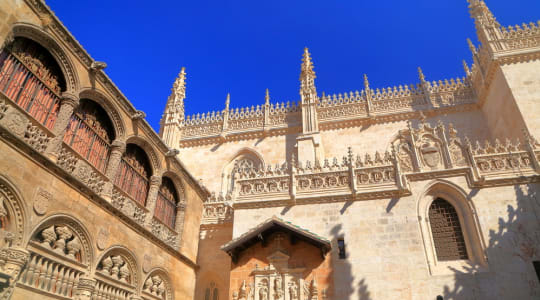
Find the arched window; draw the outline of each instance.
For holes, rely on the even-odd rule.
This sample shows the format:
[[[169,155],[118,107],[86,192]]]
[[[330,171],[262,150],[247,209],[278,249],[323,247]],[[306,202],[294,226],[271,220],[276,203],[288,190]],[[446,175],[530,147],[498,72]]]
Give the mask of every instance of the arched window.
[[[211,292],[210,288],[206,288],[205,293],[205,300],[211,300]]]
[[[59,66],[50,53],[43,47],[37,43],[25,38],[17,37],[13,42],[3,49],[0,53],[0,91],[19,106],[26,111],[39,122],[48,128],[52,129],[58,113],[60,102],[60,93],[65,90],[65,80]]]
[[[133,144],[128,144],[125,152],[122,157],[117,175],[115,181],[115,185],[117,186],[139,203],[144,206],[146,201],[149,185],[149,179],[151,175],[151,170],[147,155],[141,148]]]
[[[213,299],[211,300],[218,300],[218,289],[216,288],[214,288],[213,295]]]
[[[172,180],[167,177],[163,177],[161,186],[159,190],[156,202],[155,213],[154,212],[155,217],[167,225],[171,228],[174,228],[176,215],[176,207],[178,202],[178,198],[177,193]]]
[[[442,261],[463,260],[468,258],[467,249],[460,222],[459,217],[454,207],[447,201],[441,198],[437,198],[431,203],[429,210],[429,217],[432,234],[437,257],[437,260]]]
[[[97,104],[90,100],[82,99],[79,106],[72,116],[67,128],[64,138],[64,142],[70,146],[78,153],[87,160],[95,167],[99,170],[104,173],[107,163],[111,143],[114,138],[114,132],[112,124],[105,111]]]

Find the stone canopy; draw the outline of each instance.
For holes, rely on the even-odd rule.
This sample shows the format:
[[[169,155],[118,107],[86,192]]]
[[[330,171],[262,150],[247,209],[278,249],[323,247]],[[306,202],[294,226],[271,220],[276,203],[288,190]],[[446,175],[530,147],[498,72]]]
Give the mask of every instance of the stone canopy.
[[[322,258],[331,250],[331,245],[330,241],[307,230],[277,217],[273,216],[260,224],[241,235],[237,238],[230,241],[221,247],[221,249],[229,254],[234,262],[236,263],[239,254],[244,250],[259,242],[264,246],[268,244],[268,237],[277,232],[282,232],[287,234],[291,240],[291,244],[295,244],[299,240],[306,242],[320,249]]]

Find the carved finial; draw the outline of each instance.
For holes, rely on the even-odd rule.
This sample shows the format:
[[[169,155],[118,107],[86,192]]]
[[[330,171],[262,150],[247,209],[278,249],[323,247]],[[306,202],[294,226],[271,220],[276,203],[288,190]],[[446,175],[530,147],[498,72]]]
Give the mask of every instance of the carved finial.
[[[418,67],[419,78],[421,83],[425,83],[425,77],[421,68],[422,67]]]
[[[366,74],[364,74],[364,90],[367,91],[370,89],[368,78]]]
[[[230,102],[230,93],[228,93],[227,96],[225,106],[225,110],[229,110]]]
[[[467,38],[467,42],[470,50],[473,54],[476,53],[476,47],[473,43],[469,38]]]
[[[302,61],[300,78],[301,86],[301,94],[308,93],[312,93],[316,95],[316,91],[314,81],[316,77],[315,75],[313,63],[307,46],[304,50]]]
[[[464,59],[463,61],[463,65],[465,73],[467,76],[470,75],[470,70],[468,65],[466,61]]]
[[[270,98],[269,89],[266,89],[265,101],[265,105],[269,105],[270,103]]]
[[[351,166],[353,163],[353,157],[354,159],[353,154],[352,147],[349,146],[348,149],[348,162]]]

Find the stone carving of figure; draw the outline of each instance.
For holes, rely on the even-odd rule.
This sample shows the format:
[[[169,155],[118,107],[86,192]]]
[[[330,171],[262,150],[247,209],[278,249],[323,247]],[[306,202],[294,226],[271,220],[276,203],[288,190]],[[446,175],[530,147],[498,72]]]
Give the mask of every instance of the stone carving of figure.
[[[268,295],[269,291],[267,285],[268,287],[268,283],[265,281],[263,281],[259,289],[259,300],[268,300]]]
[[[298,287],[295,281],[289,283],[289,292],[290,300],[298,300],[299,295],[298,294]]]
[[[280,278],[279,276],[275,278],[274,283],[274,289],[275,299],[281,299],[283,294],[283,289],[281,276]]]
[[[250,290],[249,288],[248,298],[246,299],[250,300],[254,300],[255,299],[254,296],[255,296],[254,291],[255,287],[254,289],[254,284],[252,283],[249,284]]]

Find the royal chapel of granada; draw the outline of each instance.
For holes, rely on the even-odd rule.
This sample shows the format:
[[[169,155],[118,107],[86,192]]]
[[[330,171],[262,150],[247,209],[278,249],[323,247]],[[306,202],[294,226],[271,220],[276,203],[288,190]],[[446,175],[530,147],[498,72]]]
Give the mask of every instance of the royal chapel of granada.
[[[540,142],[540,44],[540,22],[501,26],[483,0],[467,0],[479,44],[469,43],[473,65],[464,64],[463,78],[430,78],[418,68],[418,81],[385,88],[371,86],[366,75],[359,91],[328,95],[317,92],[315,62],[308,49],[304,49],[299,72],[299,97],[293,103],[272,102],[269,91],[256,107],[233,107],[228,96],[223,109],[186,117],[184,107],[187,77],[182,67],[168,99],[162,99],[164,110],[158,134],[146,122],[144,112],[136,109],[105,73],[106,63],[95,61],[42,0],[1,0],[0,9],[0,299],[159,300],[215,300],[540,299]]]

